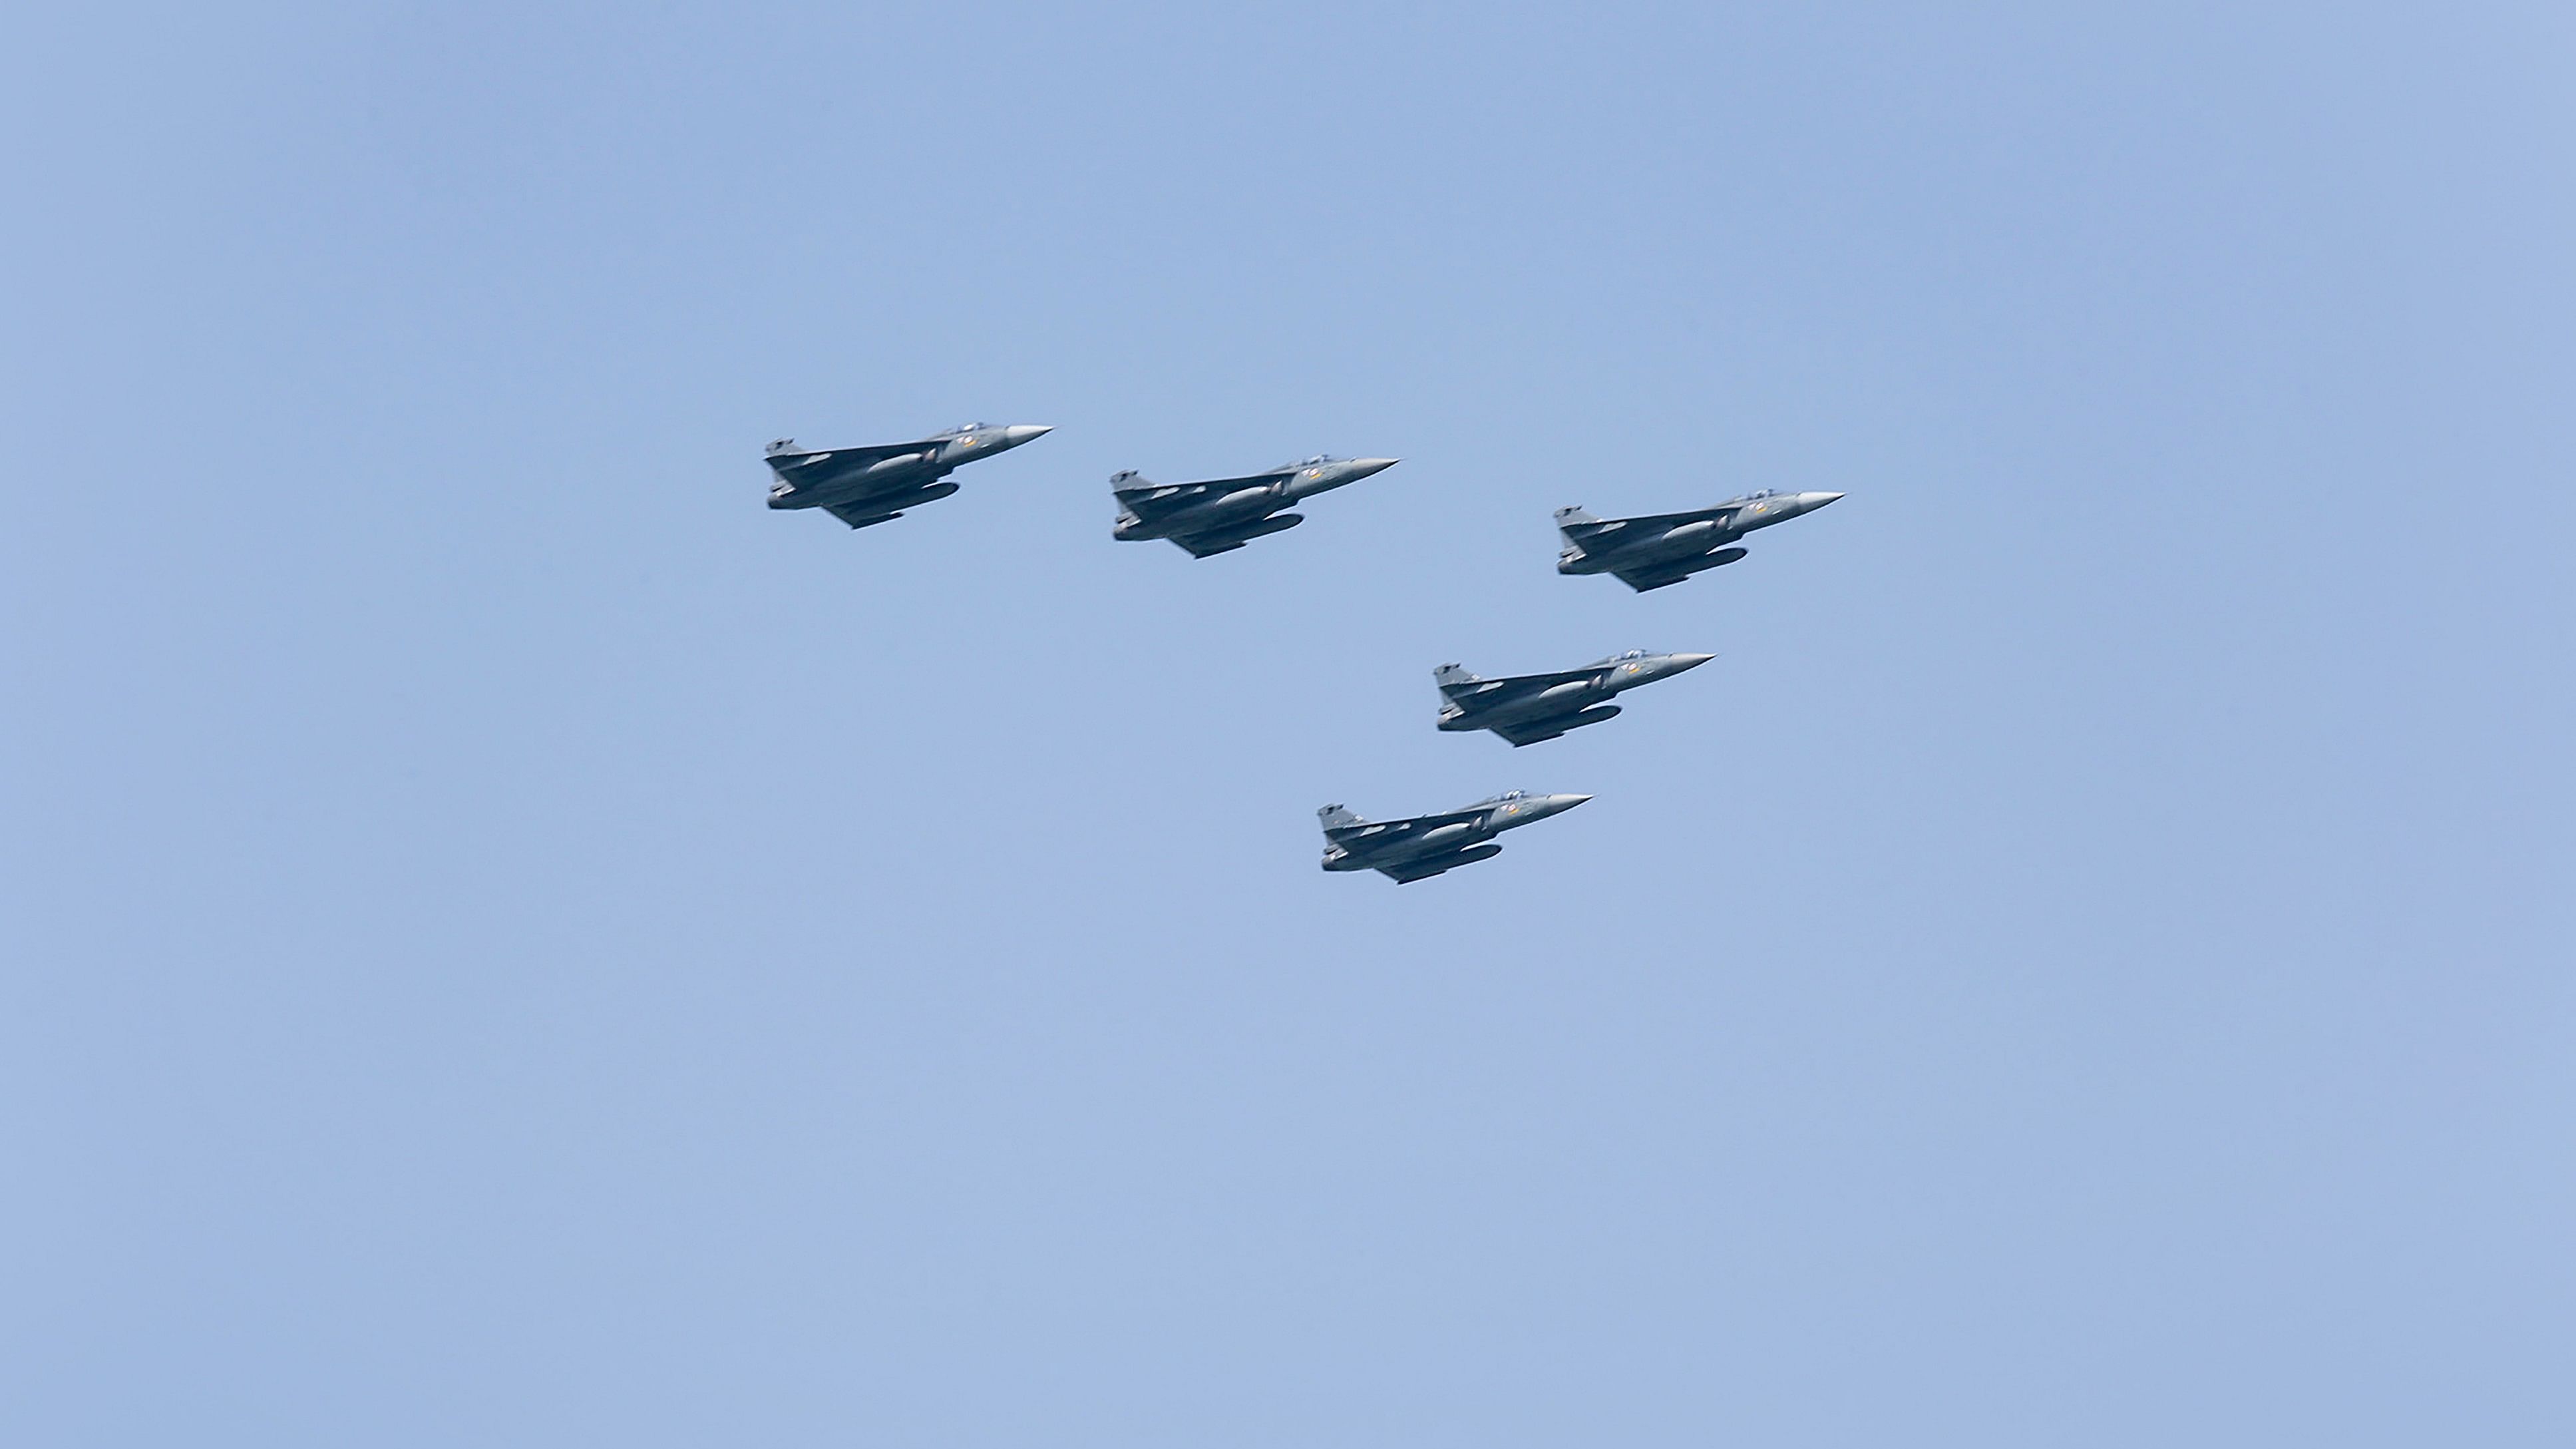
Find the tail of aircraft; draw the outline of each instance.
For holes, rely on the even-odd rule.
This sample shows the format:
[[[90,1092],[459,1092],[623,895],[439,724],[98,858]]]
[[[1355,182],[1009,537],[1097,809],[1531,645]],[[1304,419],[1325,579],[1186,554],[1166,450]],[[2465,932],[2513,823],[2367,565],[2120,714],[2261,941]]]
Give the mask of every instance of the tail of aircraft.
[[[1142,517],[1131,504],[1129,495],[1152,490],[1156,486],[1134,470],[1124,470],[1112,474],[1109,481],[1117,507],[1117,514],[1113,524],[1113,536],[1124,539],[1128,536],[1128,531],[1142,523]]]
[[[1560,571],[1564,571],[1585,557],[1587,540],[1607,531],[1604,521],[1579,506],[1568,506],[1555,511],[1554,518],[1563,542],[1559,560]]]
[[[1455,693],[1460,688],[1481,682],[1482,677],[1467,669],[1462,664],[1448,663],[1436,667],[1434,671],[1435,685],[1445,694]]]
[[[1319,809],[1318,814],[1322,829],[1329,831],[1365,824],[1365,819],[1340,804],[1329,804]]]

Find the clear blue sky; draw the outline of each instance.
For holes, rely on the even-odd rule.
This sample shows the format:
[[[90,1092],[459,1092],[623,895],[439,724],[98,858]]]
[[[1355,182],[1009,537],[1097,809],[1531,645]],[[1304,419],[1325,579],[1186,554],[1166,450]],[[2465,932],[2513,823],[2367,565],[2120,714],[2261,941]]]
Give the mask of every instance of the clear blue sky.
[[[23,1445],[2562,1445],[2576,1441],[2575,770],[2576,22],[2565,7],[2068,7],[1062,10],[899,7],[66,7],[13,14],[0,50],[6,223],[0,941],[0,1440]],[[883,441],[972,418],[1058,426],[901,524],[862,532],[761,508],[764,440]],[[1290,534],[1208,562],[1109,540],[1111,470],[1200,477],[1320,450],[1404,457]],[[1651,595],[1554,575],[1549,510],[1686,507],[1762,485],[1848,493],[1723,572]],[[1720,653],[1606,727],[1526,750],[1432,731],[1432,666],[1540,670],[1632,646]],[[1598,796],[1471,870],[1409,888],[1317,871],[1316,805],[1410,814],[1517,785]]]

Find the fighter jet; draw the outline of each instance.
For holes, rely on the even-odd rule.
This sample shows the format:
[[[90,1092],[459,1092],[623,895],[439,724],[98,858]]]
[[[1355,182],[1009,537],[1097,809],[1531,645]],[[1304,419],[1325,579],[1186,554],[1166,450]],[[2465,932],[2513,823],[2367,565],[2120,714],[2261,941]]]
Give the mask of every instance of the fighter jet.
[[[1572,729],[1605,721],[1620,713],[1620,706],[1605,702],[1622,691],[1663,679],[1706,663],[1712,655],[1687,653],[1655,654],[1632,650],[1574,670],[1485,680],[1454,662],[1434,669],[1435,682],[1443,698],[1436,727],[1443,731],[1490,730],[1516,747],[1556,738]]]
[[[791,438],[770,442],[764,457],[777,478],[767,497],[770,509],[824,508],[856,530],[901,517],[903,509],[953,495],[961,485],[943,480],[959,466],[1021,445],[1052,431],[1046,426],[969,423],[915,442],[824,450],[800,450]]]
[[[1841,498],[1843,494],[1826,492],[1787,493],[1764,490],[1696,511],[1603,521],[1578,507],[1559,508],[1554,517],[1565,544],[1557,568],[1561,574],[1612,573],[1638,592],[1666,587],[1699,572],[1737,561],[1747,555],[1745,548],[1728,546],[1750,532],[1809,513]]]
[[[1285,530],[1304,521],[1301,514],[1281,511],[1309,497],[1361,480],[1396,464],[1393,458],[1341,459],[1319,455],[1253,475],[1173,485],[1156,484],[1133,471],[1115,473],[1110,482],[1119,510],[1112,534],[1120,541],[1167,539],[1199,558],[1236,550],[1253,538]]]
[[[1321,868],[1329,873],[1374,869],[1403,885],[1499,854],[1501,846],[1490,839],[1500,832],[1539,821],[1584,803],[1590,796],[1569,794],[1535,795],[1515,790],[1449,812],[1384,822],[1370,822],[1338,804],[1323,806],[1318,813],[1327,842]]]

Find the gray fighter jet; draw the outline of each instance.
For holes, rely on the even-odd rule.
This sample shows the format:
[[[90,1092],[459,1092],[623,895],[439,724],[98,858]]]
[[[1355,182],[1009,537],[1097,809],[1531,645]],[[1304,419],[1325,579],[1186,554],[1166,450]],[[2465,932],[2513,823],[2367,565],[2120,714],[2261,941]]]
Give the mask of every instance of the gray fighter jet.
[[[1327,842],[1321,868],[1329,873],[1374,869],[1403,885],[1499,854],[1501,847],[1492,836],[1555,815],[1587,801],[1590,795],[1535,795],[1515,790],[1454,811],[1386,822],[1370,822],[1338,804],[1324,806],[1318,812]]]
[[[1750,532],[1809,513],[1841,498],[1843,494],[1826,492],[1787,493],[1765,490],[1695,511],[1602,521],[1579,507],[1560,508],[1554,515],[1565,545],[1557,569],[1562,574],[1612,573],[1640,593],[1674,584],[1695,573],[1737,561],[1748,551],[1730,546]]]
[[[1572,729],[1605,721],[1620,713],[1620,706],[1605,702],[1622,691],[1663,679],[1706,663],[1712,655],[1684,653],[1660,654],[1632,650],[1574,670],[1486,680],[1455,663],[1440,665],[1433,674],[1443,700],[1436,727],[1443,731],[1490,730],[1516,747],[1556,738]]]
[[[1238,549],[1251,539],[1288,529],[1303,521],[1303,514],[1281,511],[1310,497],[1361,480],[1396,464],[1393,458],[1340,459],[1319,455],[1253,475],[1173,485],[1156,484],[1133,471],[1116,472],[1110,480],[1119,511],[1112,533],[1120,541],[1167,539],[1200,558]]]
[[[960,465],[1017,447],[1052,431],[1046,426],[969,423],[915,442],[823,450],[800,450],[791,438],[769,443],[765,457],[776,478],[767,498],[771,509],[824,508],[856,530],[902,517],[901,510],[958,492],[959,484],[943,480]]]

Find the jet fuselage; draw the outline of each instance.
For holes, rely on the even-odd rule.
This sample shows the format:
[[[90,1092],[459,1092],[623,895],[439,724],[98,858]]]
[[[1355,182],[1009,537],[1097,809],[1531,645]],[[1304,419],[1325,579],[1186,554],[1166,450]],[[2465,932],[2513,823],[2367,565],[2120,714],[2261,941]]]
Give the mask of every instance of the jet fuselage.
[[[788,439],[771,445],[766,459],[776,478],[766,500],[771,509],[827,508],[881,504],[889,510],[954,493],[958,486],[941,481],[961,465],[1016,448],[1052,430],[1044,426],[968,424],[911,444],[801,451]]]
[[[1120,541],[1169,539],[1199,556],[1228,551],[1251,539],[1284,530],[1304,521],[1302,515],[1283,512],[1300,501],[1372,476],[1399,461],[1392,458],[1339,459],[1321,455],[1238,479],[1158,485],[1130,470],[1112,476],[1111,485],[1119,506],[1112,533]]]
[[[1621,692],[1670,677],[1709,661],[1710,654],[1628,652],[1580,669],[1556,674],[1484,679],[1453,663],[1433,671],[1443,699],[1436,727],[1449,732],[1491,730],[1517,746],[1552,738],[1576,727],[1602,722],[1618,714],[1620,707],[1607,703]]]
[[[1690,513],[1601,521],[1576,508],[1560,509],[1557,518],[1564,541],[1557,570],[1569,576],[1608,573],[1682,576],[1742,559],[1744,550],[1728,547],[1752,532],[1799,517],[1836,501],[1843,494],[1821,492],[1791,493],[1763,491]]]
[[[1513,791],[1440,815],[1381,822],[1369,822],[1336,805],[1319,811],[1327,841],[1321,868],[1328,872],[1377,870],[1404,884],[1500,853],[1492,836],[1559,814],[1585,802],[1590,796],[1569,794],[1541,795]]]

